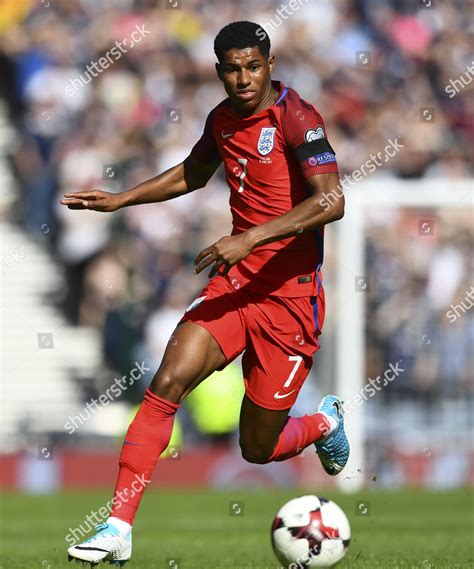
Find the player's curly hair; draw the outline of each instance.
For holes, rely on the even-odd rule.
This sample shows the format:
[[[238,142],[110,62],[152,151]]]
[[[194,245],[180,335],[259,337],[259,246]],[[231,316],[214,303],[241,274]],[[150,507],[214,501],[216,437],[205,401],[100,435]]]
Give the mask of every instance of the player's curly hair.
[[[263,27],[255,23],[247,21],[237,21],[229,24],[222,28],[216,37],[214,43],[214,50],[217,57],[220,62],[223,60],[225,52],[231,49],[242,49],[250,47],[258,47],[261,53],[267,58],[269,57],[271,45],[270,39]]]

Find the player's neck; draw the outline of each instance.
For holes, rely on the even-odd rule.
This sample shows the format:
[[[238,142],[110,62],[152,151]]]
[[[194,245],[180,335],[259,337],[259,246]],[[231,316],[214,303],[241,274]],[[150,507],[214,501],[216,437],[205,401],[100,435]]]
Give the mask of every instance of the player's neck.
[[[255,115],[272,106],[277,100],[279,96],[279,91],[274,88],[272,83],[270,83],[270,87],[268,93],[266,93],[259,104],[254,110],[250,111],[243,111],[239,109],[235,109],[240,116],[244,118]]]

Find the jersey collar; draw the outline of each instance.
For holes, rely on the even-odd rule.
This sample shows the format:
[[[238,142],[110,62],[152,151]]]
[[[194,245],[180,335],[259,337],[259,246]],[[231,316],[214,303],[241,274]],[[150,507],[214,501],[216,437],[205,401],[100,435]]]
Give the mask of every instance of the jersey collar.
[[[282,82],[278,81],[272,81],[273,86],[277,89],[278,89],[280,94],[278,98],[274,104],[275,106],[279,104],[286,96],[288,92],[288,88],[284,86]]]

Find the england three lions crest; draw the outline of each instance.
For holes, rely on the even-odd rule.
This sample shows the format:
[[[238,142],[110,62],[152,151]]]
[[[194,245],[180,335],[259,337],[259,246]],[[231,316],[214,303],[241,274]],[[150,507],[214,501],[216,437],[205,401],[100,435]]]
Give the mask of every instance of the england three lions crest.
[[[260,137],[258,143],[258,150],[261,155],[264,156],[268,155],[273,150],[274,146],[274,140],[276,129],[276,127],[263,127],[261,131]]]

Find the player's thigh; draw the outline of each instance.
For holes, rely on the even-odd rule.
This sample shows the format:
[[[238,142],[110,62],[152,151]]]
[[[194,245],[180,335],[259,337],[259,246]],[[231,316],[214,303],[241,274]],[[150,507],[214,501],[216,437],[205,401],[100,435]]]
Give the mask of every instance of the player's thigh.
[[[245,343],[245,325],[243,317],[243,305],[242,296],[224,277],[214,277],[188,308],[169,342],[161,365],[152,383],[152,392],[178,403],[202,381],[216,370],[222,369],[243,350]]]
[[[157,395],[179,404],[186,396],[193,389],[202,381],[216,370],[225,364],[226,359],[219,345],[209,331],[195,323],[189,322],[182,322],[176,328],[168,343],[160,366],[150,386],[150,390]]]
[[[263,463],[267,462],[273,452],[281,432],[284,427],[288,417],[289,409],[283,410],[272,410],[261,407],[253,402],[245,395],[242,402],[240,421],[240,437],[239,441],[243,457],[250,462],[259,462]]]

